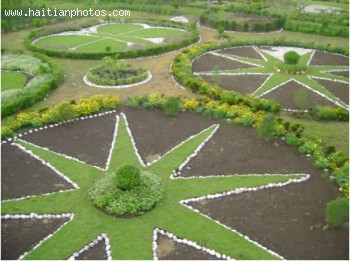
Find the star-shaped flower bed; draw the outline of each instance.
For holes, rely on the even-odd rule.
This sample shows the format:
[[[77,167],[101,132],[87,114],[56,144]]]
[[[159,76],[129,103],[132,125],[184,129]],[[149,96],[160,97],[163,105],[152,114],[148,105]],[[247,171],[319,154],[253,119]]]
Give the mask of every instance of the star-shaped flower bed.
[[[316,105],[335,105],[348,109],[348,101],[349,89],[348,91],[349,78],[347,77],[349,68],[348,63],[348,57],[335,54],[325,53],[310,49],[305,49],[293,47],[261,47],[253,46],[251,47],[241,47],[215,51],[206,54],[198,58],[194,62],[194,74],[203,76],[207,80],[213,82],[220,82],[221,77],[228,87],[240,92],[246,93],[250,93],[255,97],[274,98],[279,102],[287,109],[296,109],[296,107],[301,107],[307,109]],[[283,59],[283,54],[291,50],[298,52],[301,56],[299,62],[307,70],[296,73],[287,73],[279,69],[278,65],[282,63]],[[302,102],[296,106],[287,102],[284,104],[284,99],[307,100]],[[320,57],[325,56],[328,61],[320,63],[313,62]],[[305,95],[305,99],[297,97]],[[265,76],[265,79],[257,79],[263,76]],[[258,82],[251,86],[254,81]],[[279,90],[283,94],[278,94]],[[244,80],[240,80],[243,76]],[[307,99],[311,100],[309,103]]]
[[[157,159],[149,163],[145,164],[139,154],[125,115],[121,114],[116,117],[114,133],[106,166],[105,168],[95,166],[19,139],[14,145],[32,155],[63,176],[73,184],[77,189],[56,193],[34,196],[12,200],[2,202],[2,217],[10,217],[17,214],[30,215],[34,217],[47,214],[58,215],[65,213],[72,219],[55,233],[39,244],[24,257],[28,259],[64,259],[72,256],[90,242],[99,237],[107,239],[110,244],[109,253],[113,259],[151,259],[155,257],[156,244],[153,238],[161,231],[168,231],[172,238],[180,238],[185,239],[197,248],[203,249],[220,258],[275,259],[280,256],[227,227],[211,219],[205,217],[185,204],[207,198],[214,198],[249,191],[272,188],[306,180],[310,176],[297,174],[291,175],[237,175],[177,178],[173,174],[199,153],[202,148],[215,134],[220,125],[215,124],[191,136]],[[161,178],[164,188],[164,195],[162,200],[150,211],[140,216],[129,218],[120,218],[108,215],[93,206],[88,197],[88,192],[95,182],[104,175],[118,169],[123,164],[131,164],[142,168],[157,175]]]

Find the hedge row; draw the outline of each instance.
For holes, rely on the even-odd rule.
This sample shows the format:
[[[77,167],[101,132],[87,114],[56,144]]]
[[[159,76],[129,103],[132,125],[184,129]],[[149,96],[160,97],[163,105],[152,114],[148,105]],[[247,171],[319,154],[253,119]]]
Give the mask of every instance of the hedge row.
[[[66,31],[71,31],[73,27],[61,28],[53,30],[49,29],[36,31],[32,31],[24,40],[25,45],[29,50],[43,53],[49,56],[64,58],[79,59],[101,59],[107,56],[113,56],[117,55],[121,59],[130,59],[134,58],[151,56],[160,54],[165,52],[169,52],[189,45],[198,41],[200,37],[195,25],[191,24],[188,26],[179,24],[175,22],[162,20],[161,22],[155,21],[147,21],[147,24],[177,28],[185,29],[190,31],[191,35],[187,38],[177,42],[145,49],[136,49],[128,51],[122,52],[98,52],[94,53],[88,52],[76,52],[61,50],[50,49],[41,47],[34,44],[33,45],[33,41],[41,37]],[[125,19],[125,23],[133,23],[137,22],[139,23],[144,21],[126,20]],[[81,25],[80,28],[74,27],[74,30],[79,30],[85,27],[85,25]],[[89,24],[91,25],[91,21]]]
[[[284,28],[285,30],[310,34],[324,35],[327,36],[348,37],[349,35],[349,29],[348,27],[340,26],[322,26],[324,25],[318,23],[304,22],[290,20],[285,23]]]
[[[118,96],[110,96],[96,95],[85,99],[81,99],[78,105],[74,100],[68,102],[64,102],[51,108],[44,108],[37,111],[22,112],[14,116],[8,117],[1,127],[1,139],[4,139],[12,137],[19,131],[24,128],[37,128],[48,124],[70,120],[82,116],[86,116],[98,112],[111,110],[120,108],[121,104],[120,100]]]
[[[239,20],[231,19],[230,20],[224,19],[218,14],[214,13],[210,11],[207,11],[200,15],[199,20],[201,24],[217,29],[221,27],[225,30],[233,31],[250,32],[265,32],[269,31],[280,30],[283,26],[285,22],[285,18],[281,17],[268,17],[268,19],[272,21],[267,22],[245,23],[240,23]]]
[[[312,120],[321,121],[327,120],[332,121],[349,121],[349,111],[340,107],[336,108],[328,106],[317,106],[314,108],[310,108],[306,113],[304,110],[296,112],[292,112],[296,117],[314,119]]]
[[[12,93],[11,95],[2,97],[1,112],[1,117],[5,117],[14,113],[18,111],[29,107],[35,103],[44,99],[47,93],[53,89],[57,88],[62,79],[62,75],[60,65],[50,59],[46,55],[36,53],[32,55],[39,59],[44,63],[46,63],[49,67],[49,73],[45,73],[45,77],[39,82],[30,88],[24,88]]]
[[[335,48],[320,46],[316,46],[313,44],[303,44],[296,42],[289,42],[272,39],[270,40],[251,42],[241,42],[237,41],[225,42],[219,45],[215,43],[207,43],[191,47],[183,51],[175,57],[172,67],[172,73],[180,84],[191,89],[193,92],[204,95],[212,99],[227,103],[230,105],[241,104],[250,107],[253,112],[262,110],[266,111],[277,112],[281,110],[280,105],[273,101],[259,98],[254,98],[248,94],[244,96],[233,91],[229,91],[222,88],[216,84],[206,82],[202,77],[193,75],[192,72],[192,60],[207,52],[219,49],[241,46],[259,45],[278,46],[292,46],[308,48],[315,48],[321,50],[340,53],[344,54],[348,54],[348,50],[341,48]],[[348,116],[348,112],[343,109],[323,109],[320,107],[313,109],[314,116],[321,120],[323,119],[322,114],[327,114],[327,119],[347,120]],[[322,112],[327,111],[327,113]]]

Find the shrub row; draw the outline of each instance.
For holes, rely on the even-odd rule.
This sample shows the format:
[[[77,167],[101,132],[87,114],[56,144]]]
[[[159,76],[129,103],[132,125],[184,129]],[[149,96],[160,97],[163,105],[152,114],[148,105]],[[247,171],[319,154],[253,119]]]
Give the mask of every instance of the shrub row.
[[[189,45],[199,40],[199,34],[194,24],[190,24],[189,26],[183,25],[179,25],[178,23],[170,21],[162,21],[160,22],[152,20],[154,21],[147,21],[148,24],[178,28],[184,29],[190,31],[190,36],[180,41],[172,43],[165,45],[156,46],[145,49],[136,49],[128,51],[122,52],[106,52],[108,51],[94,53],[90,52],[75,52],[63,50],[50,49],[41,47],[33,43],[34,40],[44,36],[61,32],[66,31],[71,31],[71,28],[61,28],[58,30],[49,30],[32,31],[24,40],[25,45],[29,50],[43,53],[49,56],[64,58],[79,59],[101,59],[107,56],[113,56],[117,55],[121,59],[125,59],[151,56],[160,54],[165,52],[169,52]],[[142,21],[126,20],[125,23],[140,22],[144,22]],[[85,27],[81,26],[82,27],[73,30],[79,30]]]
[[[211,11],[207,11],[200,15],[199,20],[202,25],[205,25],[216,29],[221,27],[225,30],[233,31],[250,32],[265,32],[269,31],[280,30],[283,26],[285,22],[285,18],[281,17],[268,17],[268,19],[272,21],[265,22],[259,21],[261,22],[249,23],[245,22],[240,24],[239,19],[232,19],[228,20],[223,18],[218,14],[214,13]]]
[[[18,90],[7,95],[3,95],[1,101],[1,117],[5,117],[14,113],[18,111],[29,107],[36,102],[43,100],[48,92],[58,87],[58,86],[62,79],[62,75],[60,66],[55,62],[50,59],[45,55],[37,53],[33,56],[39,59],[44,63],[42,64],[47,64],[49,68],[44,70],[37,76],[37,80],[30,86]],[[35,79],[31,80],[34,81]]]
[[[98,95],[88,98],[79,100],[81,101],[77,105],[74,100],[69,102],[64,102],[51,108],[44,108],[37,111],[22,112],[15,116],[12,116],[6,119],[1,126],[1,139],[4,139],[12,137],[20,130],[27,127],[30,128],[37,128],[52,123],[70,120],[82,116],[86,116],[98,112],[120,108],[121,104],[120,100],[118,96],[109,96]]]
[[[325,26],[321,24],[308,22],[302,22],[290,20],[289,21],[285,23],[284,28],[285,30],[310,34],[324,35],[327,36],[348,37],[349,35],[349,29],[348,27],[340,26]]]
[[[303,111],[293,112],[293,113],[296,117],[307,118],[313,119],[318,121],[322,121],[326,120],[331,121],[349,121],[349,111],[345,109],[340,107],[336,108],[328,106],[316,106],[315,108],[311,108],[306,112],[302,110]]]

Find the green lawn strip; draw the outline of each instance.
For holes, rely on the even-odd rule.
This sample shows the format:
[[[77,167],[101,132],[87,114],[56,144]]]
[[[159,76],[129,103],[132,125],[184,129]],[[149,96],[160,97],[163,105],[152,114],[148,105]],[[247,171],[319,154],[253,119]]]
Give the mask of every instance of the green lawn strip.
[[[102,38],[97,41],[93,42],[91,42],[77,46],[76,51],[81,52],[104,52],[106,51],[106,47],[108,46],[112,49],[109,51],[113,52],[124,51],[127,46],[127,43],[123,42],[116,38],[108,37],[104,37],[106,38]]]
[[[341,151],[348,157],[349,155],[349,122],[337,122],[317,121],[302,119],[298,119],[286,116],[283,116],[286,120],[294,124],[297,123],[303,125],[305,128],[304,133],[306,136],[310,136],[318,138],[322,140],[326,145],[330,145],[334,146]]]
[[[118,40],[119,39],[123,41],[130,42],[134,42],[136,44],[143,44],[147,46],[155,46],[157,45],[148,40],[146,40],[138,36],[122,35],[123,36],[118,36]]]
[[[53,35],[51,36],[45,37],[38,40],[35,44],[41,47],[47,48],[64,47],[69,48],[73,48],[80,45],[89,43],[100,39],[100,36],[95,36],[85,35],[87,36],[81,35]]]
[[[141,167],[141,164],[138,159],[135,153],[135,151],[128,133],[126,128],[126,124],[124,118],[125,117],[119,116],[119,121],[117,134],[115,142],[114,147],[112,150],[111,160],[109,166],[108,171],[117,171],[117,169],[121,166],[125,164],[128,164],[133,165],[137,167]]]
[[[315,51],[311,51],[305,54],[300,56],[298,63],[299,64],[303,65],[306,64],[304,65],[308,64],[308,63],[314,52]]]
[[[331,74],[333,73],[329,73],[326,71],[343,70],[349,70],[349,67],[347,66],[309,66],[308,69],[311,73],[312,71],[312,76],[320,77],[325,78],[326,76],[327,80],[335,80],[349,82],[349,78],[344,77],[339,75]]]
[[[258,97],[263,94],[264,94],[272,88],[284,83],[291,79],[290,78],[290,77],[291,76],[278,73],[274,73],[276,74],[273,74],[265,81],[263,85],[258,88],[253,94],[253,96]]]
[[[18,72],[1,71],[1,92],[8,91],[6,90],[18,89],[23,88],[27,80],[27,76],[25,74]]]
[[[131,31],[142,30],[144,27],[142,25],[138,24],[109,24],[105,25],[102,25],[97,28],[97,31],[100,35],[100,33],[107,34],[111,34],[114,36],[118,36],[123,34],[127,34],[131,32]]]
[[[174,36],[188,35],[188,32],[182,30],[171,28],[145,28],[145,29],[138,31],[128,33],[128,35],[133,36],[143,37],[148,38],[167,37]]]

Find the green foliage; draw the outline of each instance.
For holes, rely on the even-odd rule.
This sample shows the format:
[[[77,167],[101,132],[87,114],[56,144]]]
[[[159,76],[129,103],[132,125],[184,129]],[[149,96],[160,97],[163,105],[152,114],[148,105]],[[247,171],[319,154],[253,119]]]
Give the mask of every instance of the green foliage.
[[[274,136],[275,130],[275,119],[273,114],[267,113],[264,117],[262,121],[260,123],[257,128],[258,133],[265,139],[267,140],[271,140]]]
[[[327,203],[326,210],[326,217],[327,221],[331,226],[336,227],[348,227],[349,225],[349,202],[348,198],[340,197],[336,199]]]
[[[163,108],[166,115],[169,116],[174,117],[178,115],[182,108],[180,100],[176,97],[171,96],[167,98],[166,99],[164,103],[164,107]]]
[[[292,65],[296,65],[298,62],[300,58],[300,56],[297,52],[293,51],[289,51],[284,54],[284,62],[287,64]]]
[[[127,190],[120,189],[118,179],[116,175],[112,173],[106,174],[94,184],[94,185],[89,191],[89,198],[95,206],[113,215],[122,216],[127,214],[140,215],[153,208],[162,198],[164,189],[160,179],[157,175],[143,171],[140,176],[140,181],[138,186],[135,186]]]
[[[117,187],[123,190],[129,190],[141,184],[140,172],[141,174],[140,169],[131,165],[124,165],[117,170],[116,175],[117,183]]]

